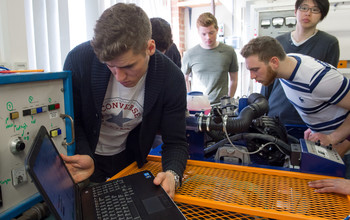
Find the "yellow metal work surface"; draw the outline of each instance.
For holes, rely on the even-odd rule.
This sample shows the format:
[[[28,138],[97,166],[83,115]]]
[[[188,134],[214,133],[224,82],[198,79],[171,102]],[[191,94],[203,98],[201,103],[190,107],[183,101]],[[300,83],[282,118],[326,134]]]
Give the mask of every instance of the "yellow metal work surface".
[[[179,205],[181,210],[188,219],[262,219],[266,218],[279,219],[335,219],[340,220],[345,218],[350,212],[350,205],[348,196],[331,193],[315,193],[312,188],[308,188],[307,181],[325,178],[335,178],[333,177],[268,169],[199,161],[189,160],[185,172],[182,186],[176,193],[174,201]],[[112,179],[127,175],[143,170],[149,170],[155,175],[161,171],[161,166],[160,157],[154,156],[148,156],[148,162],[140,170],[135,162],[112,178]],[[207,216],[207,218],[197,217],[203,215]]]
[[[213,209],[200,206],[191,205],[183,203],[177,203],[177,204],[179,208],[186,217],[189,220],[210,220],[214,219],[217,220],[221,219],[230,220],[274,220],[270,218],[263,218],[261,217],[244,214],[226,211],[218,209]]]

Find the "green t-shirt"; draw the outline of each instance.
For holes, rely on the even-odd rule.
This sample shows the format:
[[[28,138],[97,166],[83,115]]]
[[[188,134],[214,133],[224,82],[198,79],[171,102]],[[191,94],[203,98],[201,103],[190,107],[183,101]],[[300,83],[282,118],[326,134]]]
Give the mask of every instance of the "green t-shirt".
[[[228,95],[228,90],[229,72],[238,72],[238,67],[237,56],[234,49],[232,47],[222,43],[219,43],[218,47],[211,49],[204,49],[199,45],[196,46],[190,49],[184,54],[182,66],[182,71],[184,74],[188,74],[192,73],[191,90],[194,91],[200,91],[207,95],[211,104],[218,103],[220,102],[220,98]]]

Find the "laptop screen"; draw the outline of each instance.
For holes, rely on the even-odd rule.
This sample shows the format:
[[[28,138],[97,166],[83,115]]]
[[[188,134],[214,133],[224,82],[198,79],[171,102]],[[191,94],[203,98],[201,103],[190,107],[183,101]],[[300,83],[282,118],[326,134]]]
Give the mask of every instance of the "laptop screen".
[[[80,196],[77,194],[78,189],[67,169],[46,129],[42,126],[39,131],[27,156],[26,161],[27,169],[38,189],[46,202],[47,202],[51,212],[58,219],[71,220],[79,218],[86,219],[105,219],[106,214],[112,218],[123,215],[126,219],[132,216],[138,219],[186,219],[176,205],[161,187],[153,184],[154,176],[148,171],[144,171],[111,181],[85,188]],[[93,199],[97,196],[98,200]]]
[[[37,152],[35,160],[32,169],[35,173],[37,178],[41,185],[42,189],[46,192],[47,196],[56,210],[61,219],[75,219],[76,212],[74,183],[66,168],[65,167],[63,162],[54,146],[52,142],[47,135],[44,135],[42,139],[40,150]],[[37,143],[40,144],[40,140],[39,139]]]

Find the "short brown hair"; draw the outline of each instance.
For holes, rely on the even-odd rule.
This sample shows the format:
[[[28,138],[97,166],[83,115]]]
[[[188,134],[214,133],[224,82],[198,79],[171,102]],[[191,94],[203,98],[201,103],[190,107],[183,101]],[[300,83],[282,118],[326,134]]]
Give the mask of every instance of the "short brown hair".
[[[218,29],[218,27],[217,20],[214,15],[208,12],[202,14],[198,17],[197,22],[197,29],[200,26],[204,27],[208,27],[212,25],[214,25],[214,28],[217,29]]]
[[[94,31],[94,36],[91,42],[94,51],[101,62],[104,62],[112,60],[116,57],[132,49],[135,54],[141,53],[146,50],[148,42],[151,38],[151,26],[150,21],[146,13],[139,7],[134,4],[130,4],[118,3],[105,10],[97,21]]]
[[[241,51],[241,55],[245,58],[246,58],[253,55],[258,55],[259,60],[265,63],[268,63],[271,59],[271,58],[275,56],[279,58],[280,60],[284,60],[286,56],[286,54],[283,48],[279,42],[275,39],[271,37],[267,36],[260,36],[262,37],[258,37],[251,40],[243,47]]]

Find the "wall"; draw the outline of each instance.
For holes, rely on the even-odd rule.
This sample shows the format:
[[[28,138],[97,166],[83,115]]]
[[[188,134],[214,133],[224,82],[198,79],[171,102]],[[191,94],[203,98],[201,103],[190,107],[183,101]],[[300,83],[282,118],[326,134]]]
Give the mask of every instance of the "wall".
[[[15,63],[27,63],[28,61],[27,49],[26,30],[25,22],[24,5],[24,0],[1,0],[0,3],[0,65],[4,64],[8,65],[5,67],[13,68]]]
[[[336,7],[332,6],[327,16],[318,26],[319,29],[327,32],[337,37],[340,45],[340,60],[350,60],[350,26],[348,22],[350,21],[350,6],[343,6],[339,5]]]
[[[318,24],[317,28],[337,37],[340,45],[340,60],[350,60],[350,26],[343,22],[350,20],[350,6],[346,5],[339,4],[335,7],[334,4],[331,4],[329,12],[325,19]],[[281,17],[290,16],[294,16],[294,5],[289,5],[290,10],[276,11],[276,9],[273,11],[263,11],[259,13],[259,24],[261,19],[266,17],[270,17],[283,16]],[[268,33],[272,33],[269,35],[275,37],[278,35],[283,33],[277,28],[270,27],[265,30],[259,26],[259,35],[268,35]],[[291,31],[295,29],[295,27],[291,28],[288,28],[288,30],[284,29],[281,31]]]
[[[243,2],[242,0],[232,0],[234,1],[220,0],[221,4],[216,6],[215,13],[219,24],[224,22],[225,30],[225,37],[239,37],[242,46],[255,36],[259,35],[260,27],[259,14],[270,14],[274,16],[278,13],[286,13],[289,15],[294,14],[294,8],[295,0],[281,0],[277,1],[257,0],[247,0]],[[325,31],[337,37],[340,45],[340,60],[350,60],[350,26],[345,22],[350,20],[350,0],[340,1],[330,0],[330,9],[328,15],[322,22],[318,24],[318,29]],[[197,7],[190,9],[185,9],[185,50],[191,48],[200,42],[196,27],[196,20],[200,14],[207,11],[211,12],[211,7]],[[253,92],[260,92],[261,85],[251,80],[249,74],[245,67],[244,61],[240,55],[240,47],[236,51],[238,56],[240,68],[239,75],[239,84],[237,89],[236,96],[241,96],[248,95]],[[272,36],[278,35],[279,30],[268,29]],[[346,73],[350,72],[350,68],[341,70],[341,72]],[[295,28],[288,28],[289,31]],[[348,61],[348,68],[350,65]]]
[[[221,0],[219,5],[216,5],[215,10],[215,16],[217,19],[219,25],[224,23],[224,38],[228,44],[229,39],[236,39],[239,44],[234,44],[238,47],[235,50],[237,55],[239,68],[238,77],[238,84],[236,92],[234,97],[239,97],[246,96],[254,92],[259,92],[261,86],[257,83],[250,80],[250,75],[245,70],[245,66],[244,61],[240,54],[240,50],[243,45],[244,34],[243,33],[245,29],[243,20],[244,18],[245,3],[241,0],[229,1],[225,0]],[[211,7],[207,6],[208,7],[195,7],[191,10],[187,8],[185,11],[185,46],[186,50],[192,48],[200,42],[200,38],[197,32],[196,21],[199,15],[205,12],[212,12]]]
[[[339,68],[340,73],[341,72],[346,76],[350,76],[350,26],[346,22],[350,20],[350,0],[344,1],[330,0],[330,8],[327,16],[317,26],[317,28],[337,37],[339,42],[340,50],[340,60],[342,60],[346,63],[348,68]],[[270,35],[274,37],[277,36],[280,31],[278,28],[274,28],[270,27],[267,29],[262,29],[260,26],[261,19],[265,17],[274,17],[278,15],[282,15],[282,17],[294,14],[294,2],[290,2],[289,4],[284,4],[278,7],[270,7],[269,5],[265,5],[261,4],[252,6],[254,13],[259,16],[258,22],[254,25],[259,28],[259,35]],[[287,30],[290,31],[296,28],[294,27]]]
[[[211,7],[207,6],[208,7],[195,7],[191,9],[191,13],[189,8],[188,7],[185,11],[185,46],[186,50],[193,47],[199,43],[200,39],[198,34],[196,25],[196,21],[200,14],[204,13],[205,12],[212,12]],[[218,24],[224,24],[224,29],[225,31],[224,36],[227,37],[232,36],[233,32],[232,29],[232,5],[228,4],[220,4],[215,7],[215,16],[217,19]]]
[[[276,37],[282,34],[295,30],[295,25],[286,25],[286,17],[293,17],[295,22],[296,22],[296,18],[294,12],[294,10],[284,10],[282,11],[277,11],[273,13],[269,12],[263,12],[259,13],[259,19],[258,36],[267,36]],[[273,19],[275,19],[276,18],[282,18],[284,23],[280,26],[275,27],[273,24]],[[264,21],[266,24],[266,21],[270,22],[270,25],[264,25]]]
[[[28,63],[28,69],[43,69],[46,71],[58,71],[62,70],[63,63],[68,53],[72,48],[81,43],[92,38],[94,26],[100,14],[108,7],[117,2],[123,2],[123,0],[103,1],[79,0],[70,1],[68,0],[50,1],[42,0],[0,0],[0,63],[6,63],[13,64],[17,62]],[[137,3],[146,10],[151,18],[156,13],[170,21],[170,10],[163,10],[170,4],[170,0],[151,0],[145,1],[129,0]],[[10,68],[17,69],[19,68],[13,68],[13,65],[6,65]]]
[[[271,11],[272,14],[277,10],[294,10],[294,0],[283,0],[270,3],[272,1],[242,0],[220,0],[221,4],[216,6],[216,16],[219,23],[223,23],[225,28],[225,37],[240,37],[242,45],[250,39],[256,34],[253,29],[258,30],[258,22],[257,20],[259,11]],[[26,34],[26,22],[24,9],[29,1],[25,0],[0,0],[0,65],[4,63],[9,64],[11,69],[15,63],[20,62],[28,63],[28,61],[34,57],[28,55],[28,48]],[[318,25],[319,29],[326,31],[336,36],[340,43],[340,59],[345,60],[350,60],[350,27],[346,22],[350,20],[350,0],[341,1],[345,3],[334,3],[335,1],[331,0],[331,7],[328,15],[325,20]],[[197,18],[201,13],[212,10],[208,7],[198,7],[192,8],[191,25],[190,29],[189,14],[189,8],[185,9],[185,49],[195,46],[199,41],[195,23]],[[246,73],[242,73],[244,80],[238,84],[243,87],[239,89],[243,95],[254,91],[258,91],[259,87],[253,82],[248,82],[249,78]],[[87,23],[93,23],[97,14],[91,15],[91,10],[87,10],[91,18]],[[245,69],[244,63],[241,63],[241,70]],[[64,60],[65,52],[60,59]],[[66,39],[66,41],[72,41],[72,39]],[[91,32],[87,34],[91,37]],[[239,54],[239,49],[236,53]]]

